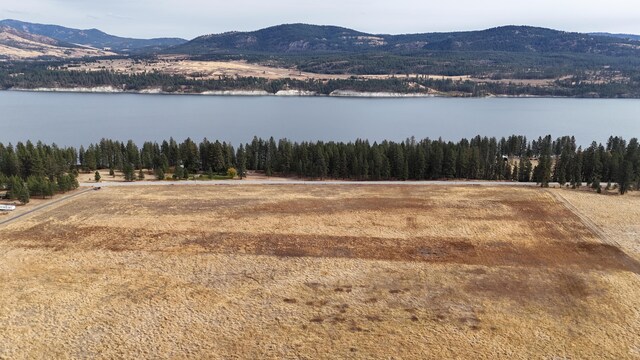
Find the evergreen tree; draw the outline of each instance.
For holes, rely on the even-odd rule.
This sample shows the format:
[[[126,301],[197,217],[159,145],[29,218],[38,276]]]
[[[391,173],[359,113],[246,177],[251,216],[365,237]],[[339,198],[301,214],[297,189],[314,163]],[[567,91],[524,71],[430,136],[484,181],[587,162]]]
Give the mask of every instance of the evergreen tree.
[[[510,180],[512,177],[511,167],[508,163],[505,165],[503,178],[506,180]]]
[[[601,188],[600,179],[597,177],[596,177],[591,184],[591,187],[599,193],[601,193]]]
[[[240,145],[238,148],[236,156],[237,166],[238,175],[240,179],[242,179],[246,177],[247,164],[247,158],[244,146]]]
[[[28,177],[26,183],[28,189],[31,196],[41,196],[45,198],[47,184],[46,186],[44,179],[46,178],[33,175]]]
[[[633,166],[631,162],[625,160],[622,165],[619,171],[618,180],[618,184],[619,194],[624,195],[629,189],[632,181],[633,175]]]
[[[124,180],[128,182],[131,182],[135,180],[135,175],[134,168],[132,164],[128,162],[126,162],[123,168]]]
[[[159,167],[154,170],[154,175],[157,180],[165,180],[165,173],[162,167]]]
[[[573,160],[571,166],[570,165],[572,176],[572,185],[579,188],[582,184],[583,178],[582,180],[583,154],[580,148],[572,159]]]
[[[9,189],[8,195],[10,199],[17,200],[24,204],[28,203],[30,199],[30,195],[28,187],[22,179],[16,175],[13,175],[9,180]]]
[[[27,187],[23,185],[23,186],[18,196],[18,200],[23,204],[25,204],[29,203],[30,199],[30,195],[29,191]]]
[[[534,180],[543,187],[548,187],[551,180],[552,160],[552,150],[553,146],[550,134],[544,138],[538,138],[538,148],[540,152],[540,155],[538,163],[534,170]]]
[[[640,150],[637,138],[632,138],[626,149],[619,172],[618,179],[618,187],[621,195],[625,194],[637,180],[639,170],[637,167],[640,162],[637,157],[640,157]]]
[[[183,178],[184,174],[184,170],[182,166],[183,165],[177,165],[175,168],[173,176],[174,179],[179,180]]]

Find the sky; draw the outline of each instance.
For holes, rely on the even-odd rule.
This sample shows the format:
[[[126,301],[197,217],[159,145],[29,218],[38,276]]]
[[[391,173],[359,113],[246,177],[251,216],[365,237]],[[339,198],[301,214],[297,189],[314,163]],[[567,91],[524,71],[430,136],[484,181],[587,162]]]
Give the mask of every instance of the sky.
[[[142,38],[159,37],[181,37],[190,39],[200,35],[230,31],[249,31],[284,23],[304,23],[342,26],[370,33],[391,34],[476,30],[505,25],[531,25],[578,32],[606,32],[640,34],[640,3],[635,0],[453,0],[446,1],[420,0],[173,0],[0,0],[0,19],[10,18],[25,21],[60,25],[80,29],[97,28],[113,35]]]

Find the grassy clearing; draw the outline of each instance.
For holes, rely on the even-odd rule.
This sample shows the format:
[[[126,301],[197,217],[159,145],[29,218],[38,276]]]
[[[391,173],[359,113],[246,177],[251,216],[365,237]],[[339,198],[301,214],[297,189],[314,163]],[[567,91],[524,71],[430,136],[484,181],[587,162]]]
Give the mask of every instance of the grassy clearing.
[[[152,187],[105,188],[4,228],[0,242],[0,332],[0,357],[75,356],[117,357],[310,358],[441,358],[445,357],[546,358],[632,358],[639,355],[640,314],[636,307],[640,294],[639,263],[616,247],[604,243],[547,191],[533,188],[369,186],[251,186],[235,187]],[[597,204],[601,197],[583,201]]]

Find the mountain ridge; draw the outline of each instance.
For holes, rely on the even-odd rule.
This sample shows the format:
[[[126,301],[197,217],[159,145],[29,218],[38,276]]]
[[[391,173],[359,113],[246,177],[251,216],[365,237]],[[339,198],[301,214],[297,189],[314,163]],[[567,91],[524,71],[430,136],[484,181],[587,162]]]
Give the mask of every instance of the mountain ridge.
[[[53,59],[70,58],[93,57],[111,56],[117,54],[99,49],[68,43],[41,35],[27,33],[5,25],[0,25],[0,59],[11,60],[36,59]]]
[[[122,37],[109,34],[95,28],[89,29],[75,29],[57,25],[33,23],[10,19],[0,20],[0,26],[7,26],[26,33],[44,36],[67,43],[76,44],[102,49],[108,48],[117,52],[127,52],[138,51],[142,49],[153,50],[158,50],[165,47],[178,45],[187,41],[187,40],[179,38],[165,38],[139,39]]]
[[[569,32],[530,26],[510,25],[475,31],[407,34],[395,35],[366,33],[344,27],[295,23],[278,25],[248,32],[230,32],[199,36],[185,43],[168,48],[164,52],[191,55],[242,53],[293,53],[302,54],[387,52],[392,53],[442,51],[494,51],[534,53],[569,52],[599,54],[613,56],[640,55],[640,44],[632,40],[619,37]]]
[[[611,37],[630,40],[639,41],[640,41],[640,35],[628,34],[617,33],[601,32],[593,32],[588,34],[593,35]]]
[[[43,36],[71,45],[81,45],[123,53],[145,54],[160,53],[171,53],[189,55],[256,53],[310,54],[383,52],[394,53],[444,51],[496,51],[530,53],[567,52],[601,54],[615,56],[640,55],[640,35],[604,33],[578,33],[524,25],[505,25],[482,30],[399,34],[369,33],[334,25],[318,25],[299,23],[282,24],[251,31],[232,31],[202,35],[190,40],[178,38],[166,38],[138,39],[112,35],[95,28],[89,29],[75,29],[57,25],[34,23],[11,19],[0,20],[0,27],[10,27],[23,33]]]

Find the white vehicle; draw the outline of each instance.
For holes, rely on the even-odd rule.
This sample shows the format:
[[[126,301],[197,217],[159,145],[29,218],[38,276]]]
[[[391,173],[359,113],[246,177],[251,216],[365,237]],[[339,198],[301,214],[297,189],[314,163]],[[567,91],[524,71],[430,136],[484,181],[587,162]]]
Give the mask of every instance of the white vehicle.
[[[0,205],[0,211],[13,211],[17,208],[16,207],[15,205]]]

